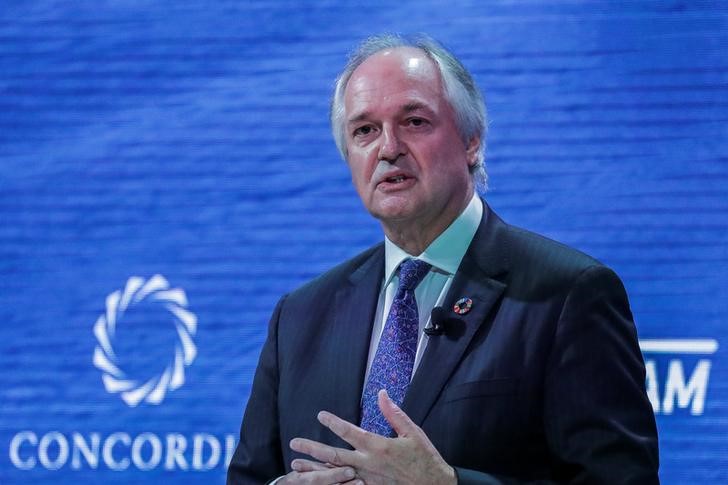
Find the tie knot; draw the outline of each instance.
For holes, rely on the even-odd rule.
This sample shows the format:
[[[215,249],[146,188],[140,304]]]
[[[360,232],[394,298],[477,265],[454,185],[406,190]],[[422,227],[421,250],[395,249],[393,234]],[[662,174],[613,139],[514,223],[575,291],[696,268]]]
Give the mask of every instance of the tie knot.
[[[400,264],[399,271],[399,289],[412,290],[417,287],[417,286],[428,272],[431,266],[431,265],[423,261],[415,259],[409,259]]]

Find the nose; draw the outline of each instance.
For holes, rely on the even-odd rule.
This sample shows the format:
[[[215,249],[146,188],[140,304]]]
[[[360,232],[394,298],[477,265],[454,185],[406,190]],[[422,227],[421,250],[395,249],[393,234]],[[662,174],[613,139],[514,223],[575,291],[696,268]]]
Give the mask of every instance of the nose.
[[[406,145],[399,137],[394,128],[390,127],[383,127],[382,135],[381,136],[378,156],[379,160],[383,160],[393,164],[401,156],[406,154]]]

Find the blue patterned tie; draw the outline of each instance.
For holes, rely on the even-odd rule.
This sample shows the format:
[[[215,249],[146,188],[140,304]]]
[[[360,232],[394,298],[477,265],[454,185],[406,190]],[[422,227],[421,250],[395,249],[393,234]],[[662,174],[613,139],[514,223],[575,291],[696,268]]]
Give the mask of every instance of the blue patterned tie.
[[[391,436],[392,428],[382,414],[377,403],[377,394],[380,389],[386,389],[390,397],[397,405],[401,406],[410,382],[417,348],[419,324],[418,310],[414,290],[430,269],[430,264],[414,259],[408,259],[399,266],[399,285],[391,306],[372,364],[362,400],[362,414],[361,427],[366,430],[384,436]]]

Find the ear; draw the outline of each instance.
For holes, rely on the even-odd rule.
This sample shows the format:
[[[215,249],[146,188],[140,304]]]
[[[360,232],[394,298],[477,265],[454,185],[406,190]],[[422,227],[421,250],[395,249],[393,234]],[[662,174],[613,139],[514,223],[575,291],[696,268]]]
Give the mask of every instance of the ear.
[[[481,141],[480,136],[473,136],[468,143],[466,149],[466,155],[469,168],[472,167],[477,163],[478,153],[481,145]]]

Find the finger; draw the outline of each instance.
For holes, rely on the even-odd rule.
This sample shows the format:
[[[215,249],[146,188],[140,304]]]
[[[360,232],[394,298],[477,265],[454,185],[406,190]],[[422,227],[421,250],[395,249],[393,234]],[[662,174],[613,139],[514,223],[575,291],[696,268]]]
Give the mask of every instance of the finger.
[[[351,445],[356,449],[360,450],[369,448],[372,440],[380,437],[368,432],[357,426],[349,422],[344,420],[333,414],[322,410],[317,417],[320,423],[327,427],[335,434]]]
[[[313,483],[320,484],[328,484],[349,483],[356,478],[355,470],[350,467],[334,467],[323,470],[309,471],[303,472],[293,471],[286,475],[284,483],[304,483],[309,484]]]
[[[385,389],[381,389],[378,394],[378,405],[383,415],[388,422],[399,437],[406,437],[414,435],[419,431],[419,427],[392,401]]]
[[[332,465],[322,463],[311,460],[303,459],[296,459],[291,462],[291,468],[295,471],[299,472],[318,471],[328,470],[328,469],[332,468]]]
[[[334,447],[321,443],[303,438],[293,438],[290,443],[290,448],[294,451],[308,455],[322,462],[338,466],[345,466],[347,465],[356,466],[354,452],[352,451]]]

